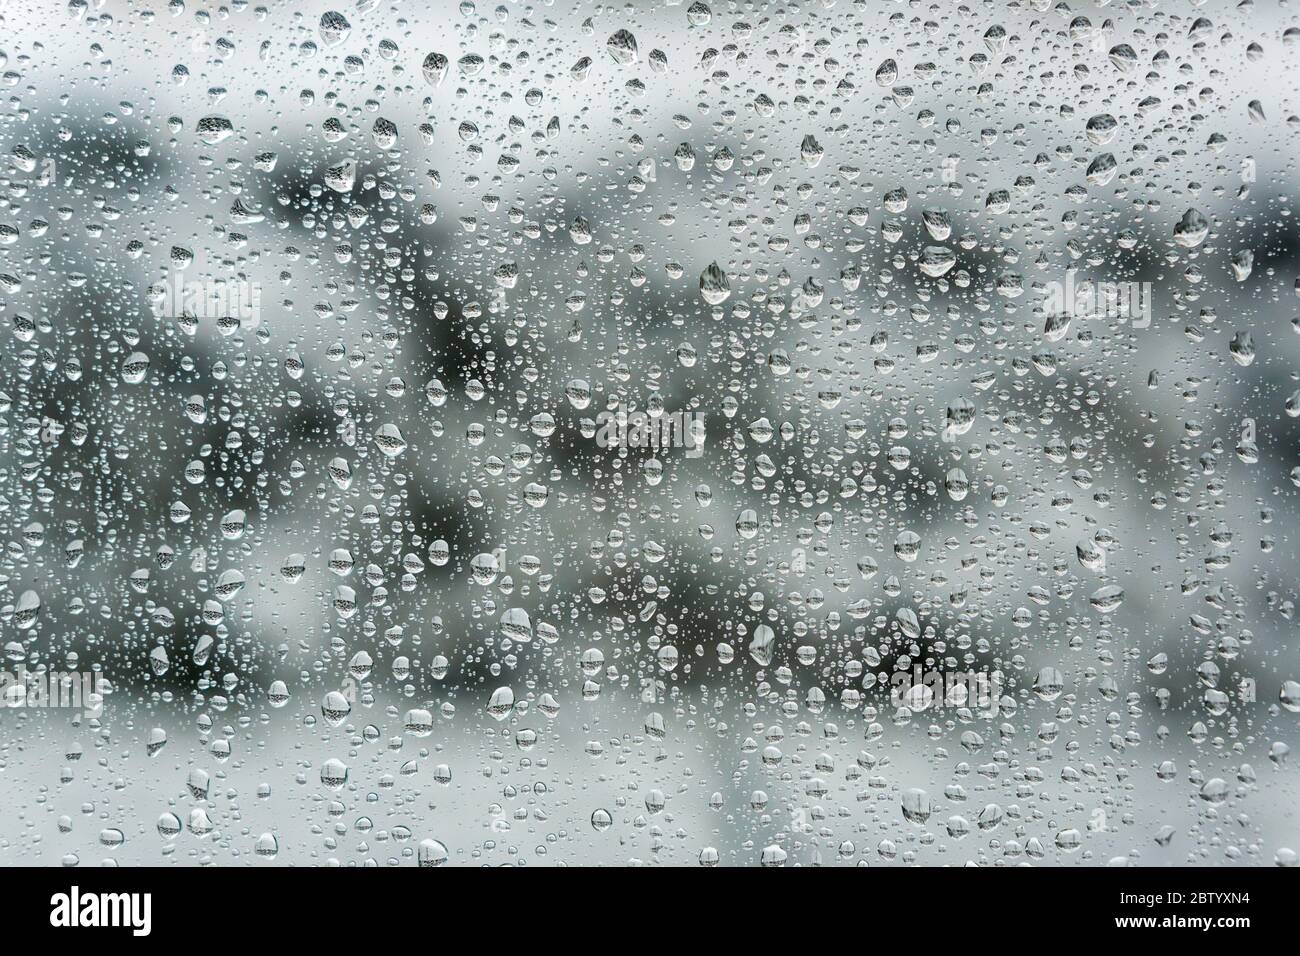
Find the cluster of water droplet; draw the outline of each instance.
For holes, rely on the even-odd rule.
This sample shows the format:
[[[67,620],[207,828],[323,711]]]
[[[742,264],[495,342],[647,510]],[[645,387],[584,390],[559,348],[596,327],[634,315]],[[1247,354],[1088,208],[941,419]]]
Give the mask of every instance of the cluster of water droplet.
[[[1300,708],[1295,602],[1300,249],[1296,212],[1300,15],[1287,4],[951,2],[417,4],[361,0],[339,7],[17,1],[4,7],[0,307],[12,330],[0,359],[0,621],[8,672],[0,780],[12,815],[0,843],[15,860],[382,863],[830,863],[1296,862],[1290,746]],[[102,708],[39,707],[26,682],[35,674],[96,673]],[[987,696],[947,693],[954,675],[979,675]]]

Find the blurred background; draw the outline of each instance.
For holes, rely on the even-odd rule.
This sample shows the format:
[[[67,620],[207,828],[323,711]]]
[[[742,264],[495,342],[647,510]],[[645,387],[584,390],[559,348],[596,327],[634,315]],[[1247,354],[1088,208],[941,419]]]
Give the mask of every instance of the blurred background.
[[[109,685],[102,717],[20,705],[0,712],[1,859],[44,864],[682,864],[1291,865],[1295,855],[1297,483],[1297,89],[1300,19],[1291,3],[627,3],[13,3],[4,7],[0,307],[11,328],[0,364],[0,486],[6,547],[0,572],[0,628],[9,669],[99,670]],[[599,447],[594,418],[613,408],[705,414],[705,454]],[[890,699],[891,674],[996,672],[1004,695],[989,709]],[[1150,283],[1151,327],[1117,314],[1056,314],[1049,304],[1071,269],[1075,280]],[[157,314],[154,284],[257,292],[252,313]]]

